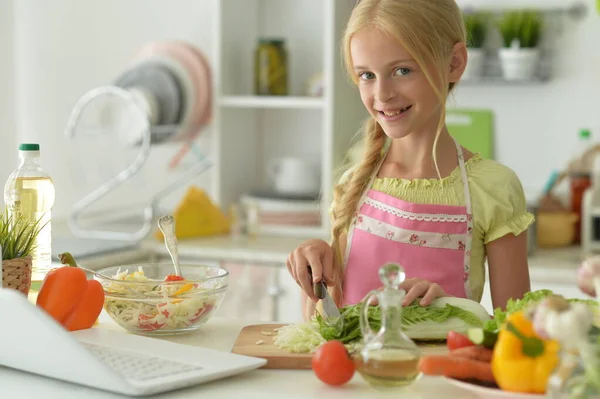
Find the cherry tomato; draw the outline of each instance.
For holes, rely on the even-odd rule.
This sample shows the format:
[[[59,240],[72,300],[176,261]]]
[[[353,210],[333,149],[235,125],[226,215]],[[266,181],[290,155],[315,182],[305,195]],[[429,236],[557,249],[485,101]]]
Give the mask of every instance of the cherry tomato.
[[[447,346],[450,351],[460,348],[475,345],[468,337],[464,335],[454,331],[450,331],[447,336]]]
[[[344,345],[339,341],[333,340],[322,344],[314,353],[312,359],[312,368],[315,374],[320,380],[326,384],[336,386],[342,385],[351,380],[355,372],[355,365]]]
[[[175,275],[168,275],[165,279],[164,281],[168,282],[169,281],[179,281],[184,280],[184,277]]]

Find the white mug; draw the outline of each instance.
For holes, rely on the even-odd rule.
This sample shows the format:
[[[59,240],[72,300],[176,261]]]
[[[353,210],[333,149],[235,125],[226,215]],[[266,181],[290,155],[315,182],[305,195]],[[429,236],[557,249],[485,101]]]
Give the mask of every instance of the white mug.
[[[320,181],[319,174],[316,168],[308,162],[298,158],[293,158],[282,158],[271,161],[268,166],[268,173],[271,183],[276,191],[283,194],[308,195],[318,193],[320,188]]]

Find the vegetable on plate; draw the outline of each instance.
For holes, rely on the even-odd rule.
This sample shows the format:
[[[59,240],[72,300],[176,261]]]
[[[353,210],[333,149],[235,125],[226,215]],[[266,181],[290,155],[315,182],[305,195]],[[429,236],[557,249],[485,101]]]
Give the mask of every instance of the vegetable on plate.
[[[102,310],[105,298],[103,288],[97,280],[88,280],[84,271],[78,267],[71,254],[66,253],[59,256],[64,266],[50,270],[45,277],[36,301],[36,305],[43,309],[53,318],[69,331],[73,331],[92,328]]]
[[[482,361],[489,363],[491,362],[493,354],[493,350],[479,345],[469,346],[463,347],[450,351],[450,354],[454,356],[467,358],[475,360]]]
[[[492,370],[497,384],[502,390],[523,393],[545,393],[548,381],[559,361],[560,344],[556,341],[542,338],[534,329],[533,323],[523,310],[509,315],[499,332],[498,339],[493,349]]]
[[[498,336],[498,331],[494,330],[495,331],[489,331],[483,328],[473,328],[468,331],[467,335],[469,339],[473,344],[477,345],[481,345],[487,348],[493,348],[497,340]]]
[[[495,380],[490,363],[485,361],[477,360],[462,356],[457,356],[451,354],[447,355],[430,355],[421,357],[419,361],[419,369],[423,374],[433,376],[443,376],[466,381],[471,380],[475,380],[479,382],[490,384],[494,384]]]
[[[455,331],[449,331],[447,337],[447,346],[449,350],[453,350],[458,349],[463,347],[467,347],[475,345],[469,338],[469,337],[463,334],[459,333]]]

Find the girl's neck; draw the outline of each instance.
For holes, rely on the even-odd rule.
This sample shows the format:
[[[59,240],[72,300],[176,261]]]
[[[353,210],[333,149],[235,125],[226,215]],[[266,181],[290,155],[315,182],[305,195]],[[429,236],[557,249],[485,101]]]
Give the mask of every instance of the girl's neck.
[[[414,132],[404,138],[392,140],[390,147],[383,164],[378,174],[379,177],[402,178],[411,180],[414,179],[435,179],[439,178],[435,166],[433,152],[433,147],[435,139],[435,132],[431,134]],[[440,173],[442,178],[448,176],[458,165],[456,146],[445,125],[437,141],[436,158]]]

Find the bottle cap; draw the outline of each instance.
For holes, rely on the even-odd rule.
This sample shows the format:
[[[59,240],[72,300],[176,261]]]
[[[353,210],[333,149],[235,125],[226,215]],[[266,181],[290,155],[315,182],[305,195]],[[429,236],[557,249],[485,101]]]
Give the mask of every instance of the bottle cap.
[[[24,144],[20,144],[19,149],[21,151],[39,151],[40,149],[40,148],[39,144],[29,143],[22,143]]]

